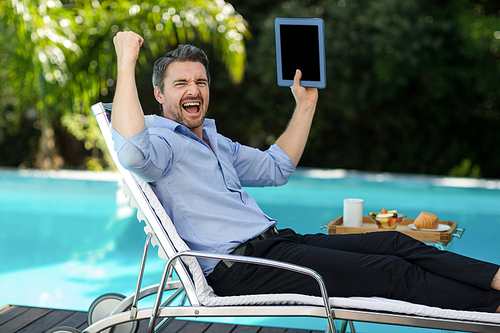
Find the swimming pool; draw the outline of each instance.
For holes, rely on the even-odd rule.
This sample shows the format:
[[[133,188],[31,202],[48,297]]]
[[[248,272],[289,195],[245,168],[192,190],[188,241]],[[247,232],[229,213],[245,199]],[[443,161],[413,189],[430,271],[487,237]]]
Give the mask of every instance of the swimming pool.
[[[12,304],[87,310],[94,298],[111,291],[128,295],[134,291],[145,236],[139,223],[121,193],[118,175],[113,173],[93,173],[73,171],[55,172],[0,170],[0,306]],[[278,219],[280,228],[290,227],[302,233],[326,232],[321,226],[342,214],[342,199],[349,197],[364,198],[364,212],[378,211],[382,208],[395,209],[414,218],[423,210],[434,212],[443,220],[457,221],[466,231],[462,239],[455,239],[448,248],[462,254],[495,262],[499,262],[500,238],[500,180],[479,180],[369,173],[340,170],[299,169],[285,186],[274,188],[253,188],[247,189],[267,214]],[[325,321],[318,319],[246,319],[233,322],[321,330],[325,328]],[[163,266],[154,251],[150,251],[143,285],[158,283]],[[374,332],[378,326],[385,332],[431,331],[406,328],[365,324],[355,324],[358,332]],[[226,322],[234,319],[225,318],[218,321]]]

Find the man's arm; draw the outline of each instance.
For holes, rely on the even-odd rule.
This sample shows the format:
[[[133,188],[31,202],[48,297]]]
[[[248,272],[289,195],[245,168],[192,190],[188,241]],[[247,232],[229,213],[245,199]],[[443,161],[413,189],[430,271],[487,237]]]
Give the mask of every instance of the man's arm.
[[[114,129],[124,137],[129,137],[139,132],[145,127],[144,114],[139,100],[135,77],[135,69],[140,49],[144,41],[142,37],[131,31],[125,32],[118,32],[113,40],[117,55],[117,81],[116,90],[113,101],[111,120]]]
[[[308,137],[316,107],[318,96],[318,92],[316,88],[307,88],[300,86],[300,81],[302,74],[298,69],[294,78],[294,83],[291,89],[296,102],[296,107],[292,117],[284,133],[280,136],[276,142],[281,149],[289,156],[295,166],[297,166],[304,150]]]

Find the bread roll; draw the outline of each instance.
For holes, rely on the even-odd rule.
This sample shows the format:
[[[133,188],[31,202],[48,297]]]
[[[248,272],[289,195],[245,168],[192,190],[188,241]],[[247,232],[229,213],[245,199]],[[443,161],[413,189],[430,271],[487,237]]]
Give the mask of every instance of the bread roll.
[[[437,229],[439,225],[439,221],[437,216],[435,214],[426,212],[421,212],[414,222],[415,227],[419,229]]]

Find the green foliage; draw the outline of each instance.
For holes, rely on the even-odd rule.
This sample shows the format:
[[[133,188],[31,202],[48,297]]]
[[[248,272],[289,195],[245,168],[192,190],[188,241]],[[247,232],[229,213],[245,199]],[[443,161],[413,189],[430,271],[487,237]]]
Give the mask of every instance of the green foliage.
[[[0,31],[6,47],[0,52],[5,58],[0,77],[7,78],[10,86],[2,85],[2,96],[7,91],[13,93],[13,99],[7,104],[0,104],[2,114],[8,109],[19,115],[32,108],[37,111],[42,133],[40,150],[44,155],[54,154],[53,129],[61,122],[74,136],[83,141],[86,149],[104,148],[95,120],[89,116],[91,105],[109,94],[114,87],[115,68],[114,49],[112,39],[118,30],[134,30],[146,39],[139,61],[139,68],[149,67],[156,57],[170,47],[197,40],[212,44],[215,51],[227,68],[233,81],[238,82],[242,80],[246,56],[243,37],[248,35],[245,21],[231,6],[223,1],[202,0],[184,1],[177,0],[163,1],[88,1],[78,0],[67,2],[56,0],[2,0],[0,4]]]
[[[152,63],[157,56],[177,44],[189,41],[200,43],[210,56],[212,75],[210,117],[216,118],[220,132],[240,142],[266,149],[285,128],[294,108],[294,101],[289,88],[276,86],[274,17],[322,17],[326,23],[327,88],[320,91],[320,98],[307,149],[301,161],[302,166],[465,176],[500,177],[500,111],[500,92],[497,84],[500,67],[500,3],[490,0],[334,0],[231,0],[237,11],[245,17],[246,21],[226,3],[219,1],[144,1],[140,3],[128,1],[14,1],[0,1],[0,88],[3,98],[0,103],[0,165],[8,154],[10,163],[21,163],[19,158],[12,158],[12,151],[31,151],[39,140],[26,128],[35,126],[42,131],[46,122],[58,126],[59,120],[92,151],[86,167],[96,169],[101,159],[96,147],[102,148],[93,118],[88,115],[90,105],[98,100],[111,101],[114,87],[115,65],[112,37],[118,30],[131,29],[146,37],[137,72],[141,101],[149,114],[157,109],[150,82]],[[14,138],[22,138],[27,142],[25,147],[6,145]],[[297,52],[307,52],[297,40]],[[23,158],[32,164],[34,153]],[[24,19],[27,10],[32,20]],[[26,12],[19,12],[21,2]],[[38,113],[36,122],[31,116]]]
[[[500,123],[498,78],[500,66],[500,21],[497,2],[457,0],[453,1],[349,0],[331,1],[298,0],[284,1],[269,9],[267,16],[252,16],[247,3],[241,0],[232,2],[253,27],[258,26],[259,31],[248,44],[249,64],[244,87],[232,87],[227,96],[238,95],[238,100],[221,100],[220,111],[212,109],[218,115],[228,115],[228,122],[221,123],[221,117],[217,117],[219,130],[247,143],[256,143],[263,148],[284,129],[294,107],[294,102],[289,89],[276,86],[276,76],[273,21],[275,17],[322,17],[326,27],[327,88],[321,91],[316,115],[305,154],[301,162],[303,166],[414,173],[445,174],[468,159],[486,177],[500,177],[500,133],[498,129]],[[308,52],[301,49],[298,39],[296,52]],[[471,170],[466,175],[479,174]],[[238,118],[242,125],[235,125]]]
[[[463,160],[462,160],[460,164],[455,166],[450,170],[449,174],[450,176],[461,177],[479,178],[482,176],[479,165],[473,165],[471,160],[467,158]]]

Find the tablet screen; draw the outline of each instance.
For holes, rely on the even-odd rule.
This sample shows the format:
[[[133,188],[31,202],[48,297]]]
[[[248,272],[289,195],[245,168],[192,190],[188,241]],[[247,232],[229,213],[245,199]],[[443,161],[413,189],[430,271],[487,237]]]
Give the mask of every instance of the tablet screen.
[[[323,20],[319,19],[300,19],[276,18],[275,23],[278,75],[278,84],[281,86],[292,86],[296,69],[300,69],[302,73],[301,86],[323,88],[327,86],[326,83]]]

